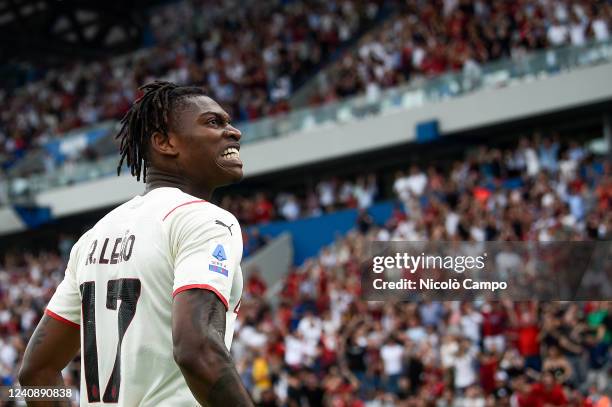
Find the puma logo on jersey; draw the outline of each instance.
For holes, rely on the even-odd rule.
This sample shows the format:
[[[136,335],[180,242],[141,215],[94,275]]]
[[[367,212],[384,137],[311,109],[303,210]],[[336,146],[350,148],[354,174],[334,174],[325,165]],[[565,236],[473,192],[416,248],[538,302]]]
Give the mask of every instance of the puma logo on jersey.
[[[223,221],[217,220],[214,222],[218,225],[220,225],[227,228],[229,231],[230,235],[232,235],[231,228],[233,225],[234,224],[229,225],[229,226],[222,222]]]

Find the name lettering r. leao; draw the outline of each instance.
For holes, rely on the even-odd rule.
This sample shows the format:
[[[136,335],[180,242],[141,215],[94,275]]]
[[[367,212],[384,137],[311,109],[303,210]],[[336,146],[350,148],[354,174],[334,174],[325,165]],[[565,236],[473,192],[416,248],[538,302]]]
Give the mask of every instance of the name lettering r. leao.
[[[125,237],[111,238],[106,238],[99,243],[97,239],[92,242],[90,246],[89,253],[86,260],[85,265],[98,264],[117,264],[124,261],[128,261],[131,257],[133,251],[135,240],[135,235],[124,236]]]

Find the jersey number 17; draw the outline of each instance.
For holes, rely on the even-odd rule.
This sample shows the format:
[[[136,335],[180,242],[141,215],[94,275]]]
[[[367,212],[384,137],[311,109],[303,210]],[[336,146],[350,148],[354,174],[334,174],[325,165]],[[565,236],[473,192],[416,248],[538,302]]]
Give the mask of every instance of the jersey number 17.
[[[117,310],[117,301],[122,300],[118,310],[118,332],[119,336],[114,365],[112,372],[101,400],[107,403],[116,403],[119,397],[121,373],[121,346],[124,335],[134,317],[141,290],[141,283],[139,279],[125,279],[108,280],[106,299],[106,308],[110,310]],[[88,281],[80,285],[82,304],[83,350],[83,360],[87,393],[89,402],[100,402],[100,394],[96,332],[95,303],[95,281]]]

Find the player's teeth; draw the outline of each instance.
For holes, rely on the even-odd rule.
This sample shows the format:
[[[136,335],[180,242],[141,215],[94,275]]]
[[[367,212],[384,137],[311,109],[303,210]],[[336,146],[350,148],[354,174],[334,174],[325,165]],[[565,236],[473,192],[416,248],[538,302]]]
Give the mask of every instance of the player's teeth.
[[[222,155],[225,156],[227,156],[231,154],[235,154],[237,155],[239,154],[239,150],[235,148],[232,147],[225,150]]]
[[[239,152],[238,150],[234,148],[230,148],[230,149],[225,150],[223,154],[221,155],[225,158],[238,158],[239,156]]]

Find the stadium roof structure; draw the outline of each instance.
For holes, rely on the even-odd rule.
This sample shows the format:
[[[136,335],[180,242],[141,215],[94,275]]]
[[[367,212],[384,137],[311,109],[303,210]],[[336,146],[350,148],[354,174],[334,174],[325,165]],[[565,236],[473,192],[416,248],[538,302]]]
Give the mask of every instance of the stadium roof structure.
[[[0,61],[27,62],[46,64],[54,64],[64,62],[68,59],[93,59],[128,51],[142,45],[147,9],[165,1],[125,0],[0,0]]]

